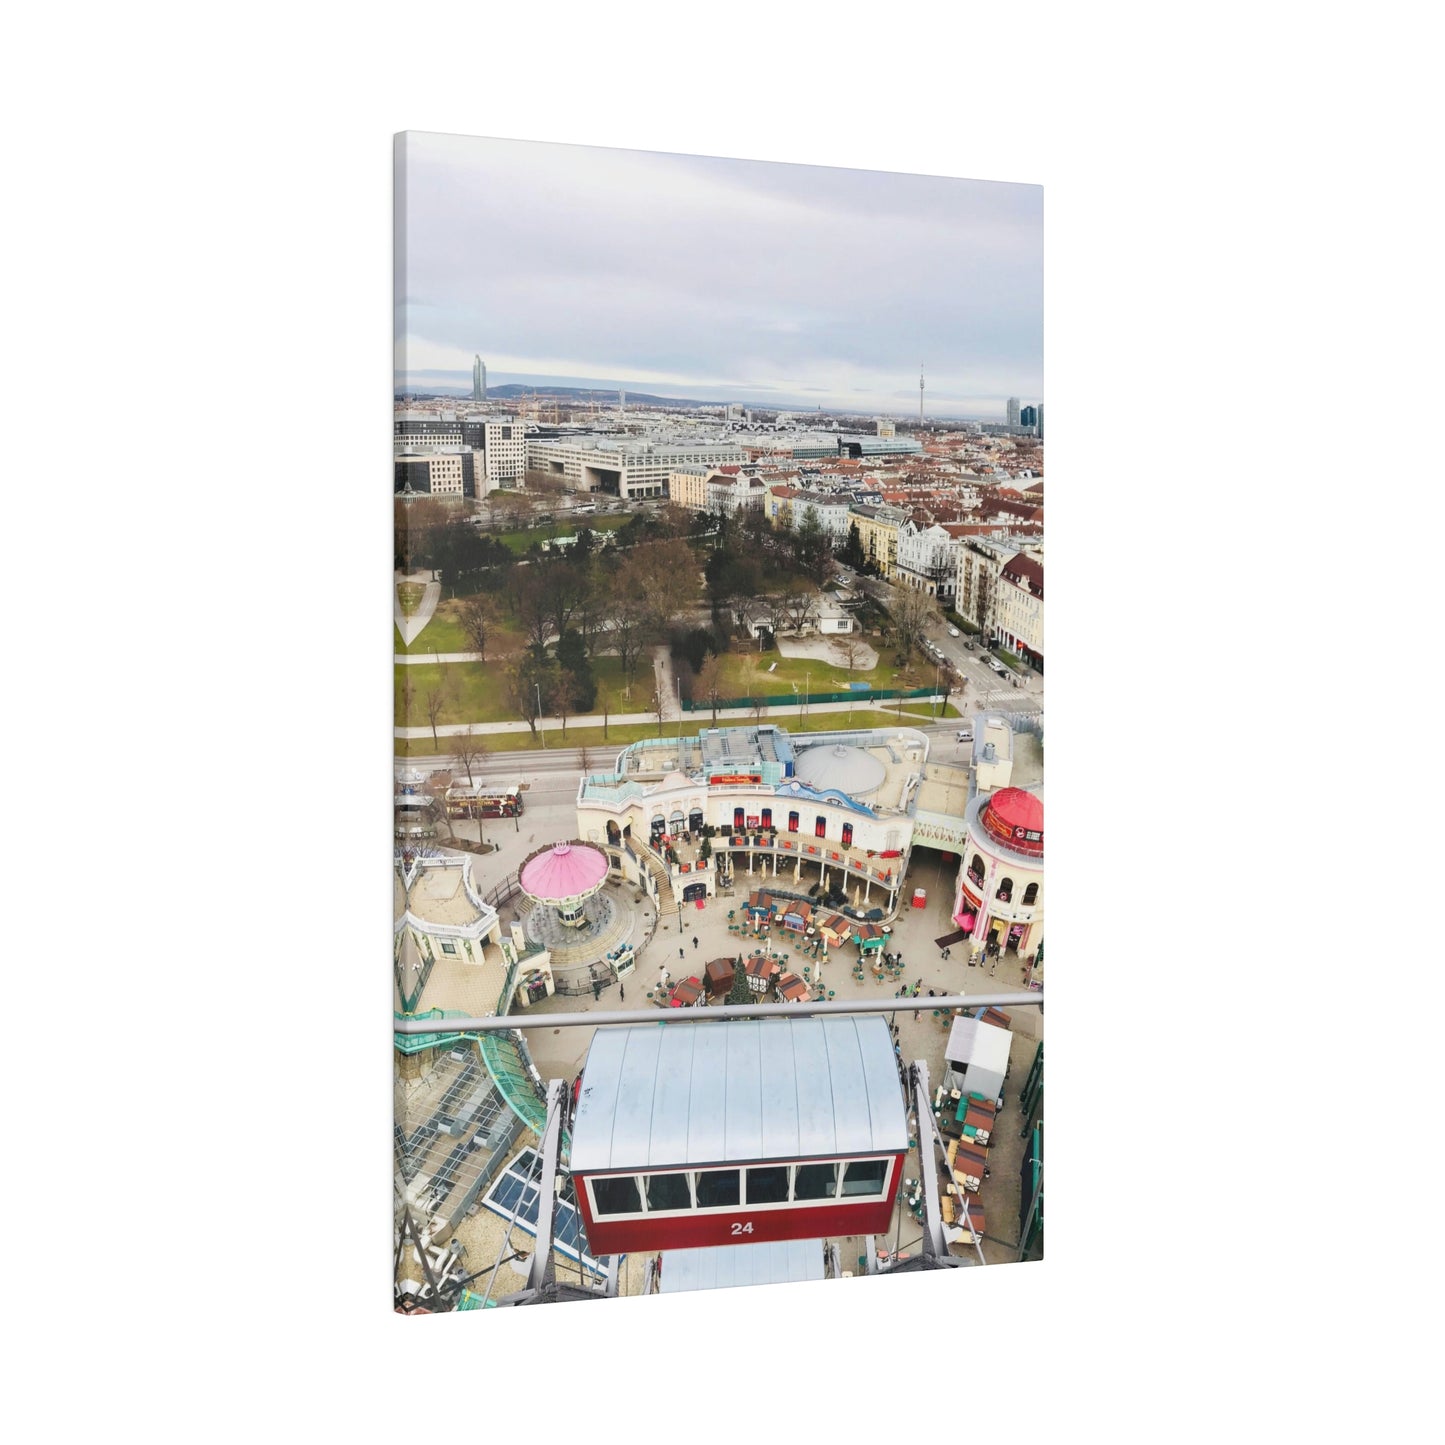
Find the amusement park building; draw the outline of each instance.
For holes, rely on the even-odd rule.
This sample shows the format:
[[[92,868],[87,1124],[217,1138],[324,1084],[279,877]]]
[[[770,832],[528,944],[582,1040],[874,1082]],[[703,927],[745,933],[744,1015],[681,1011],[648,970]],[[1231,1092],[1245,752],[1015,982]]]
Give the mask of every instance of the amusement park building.
[[[857,900],[892,910],[914,840],[921,788],[929,788],[928,737],[912,728],[843,731],[792,736],[777,726],[708,728],[690,737],[645,740],[621,751],[614,772],[583,777],[577,797],[579,838],[604,846],[617,873],[642,883],[664,908],[708,896],[716,890],[718,856],[729,867],[776,878],[781,872],[800,879],[803,866],[816,867]],[[707,836],[707,859],[698,845]]]
[[[1001,948],[1015,950],[1020,957],[1032,958],[1042,945],[1044,929],[1043,868],[1043,801],[1035,794],[1012,786],[973,795],[965,811],[966,838],[963,843],[953,914],[956,925],[969,931],[977,944],[994,941]]]

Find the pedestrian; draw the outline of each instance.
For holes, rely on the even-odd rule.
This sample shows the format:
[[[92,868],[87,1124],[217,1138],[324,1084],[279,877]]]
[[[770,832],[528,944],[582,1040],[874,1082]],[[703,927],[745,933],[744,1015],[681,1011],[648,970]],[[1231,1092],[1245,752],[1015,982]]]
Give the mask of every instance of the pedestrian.
[[[625,1002],[625,986],[619,981],[619,997],[620,1001]]]
[[[682,945],[679,948],[679,955],[680,959],[685,959],[685,949]]]
[[[913,990],[913,995],[917,997],[921,987],[922,982],[921,977],[915,983]]]
[[[600,1000],[601,987],[600,982],[594,979],[592,983],[592,989],[594,997],[594,1001]]]
[[[695,951],[699,944],[699,939],[695,935],[692,939],[692,941]]]

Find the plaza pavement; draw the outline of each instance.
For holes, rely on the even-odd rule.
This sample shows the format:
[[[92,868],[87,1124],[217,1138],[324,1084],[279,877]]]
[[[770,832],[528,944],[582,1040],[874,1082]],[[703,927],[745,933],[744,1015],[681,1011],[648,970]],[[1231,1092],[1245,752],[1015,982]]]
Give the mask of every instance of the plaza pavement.
[[[594,1013],[601,1024],[612,1010],[646,1007],[648,989],[657,990],[664,965],[674,981],[700,974],[707,960],[726,955],[734,957],[756,942],[751,935],[728,932],[728,910],[741,916],[748,893],[765,881],[741,868],[735,874],[734,895],[709,899],[704,910],[685,904],[679,921],[677,908],[665,909],[631,976],[603,990],[600,1000],[555,995],[525,1012],[530,1020],[551,1013]],[[914,853],[889,949],[903,955],[905,985],[920,982],[922,993],[982,993],[1024,990],[1025,966],[1011,953],[992,967],[968,967],[968,945],[955,945],[947,962],[933,940],[956,931],[950,915],[957,864],[945,864],[939,854],[925,848]],[[990,1148],[991,1179],[985,1182],[986,1236],[982,1249],[989,1263],[1007,1262],[1015,1257],[1022,1142],[1017,1097],[1042,1034],[1042,1016],[1036,1007],[1011,1010],[1013,1042],[1005,1108]],[[528,1043],[542,1079],[574,1079],[584,1061],[592,1030],[582,1027],[526,1030]],[[903,1060],[924,1059],[934,1088],[940,1081],[949,1023],[927,1010],[894,1014]],[[877,982],[867,969],[861,984],[852,978],[856,948],[844,944],[823,964],[822,985],[836,994],[834,1002],[888,999],[899,986],[887,978]],[[888,1244],[916,1252],[921,1229],[900,1202],[899,1224]],[[769,942],[796,973],[815,961],[782,943],[775,928]],[[862,1240],[844,1241],[844,1268],[854,1269]],[[926,889],[925,907],[909,907],[913,889]],[[918,1154],[910,1154],[906,1173],[918,1178]],[[682,1011],[659,1009],[680,1019]]]

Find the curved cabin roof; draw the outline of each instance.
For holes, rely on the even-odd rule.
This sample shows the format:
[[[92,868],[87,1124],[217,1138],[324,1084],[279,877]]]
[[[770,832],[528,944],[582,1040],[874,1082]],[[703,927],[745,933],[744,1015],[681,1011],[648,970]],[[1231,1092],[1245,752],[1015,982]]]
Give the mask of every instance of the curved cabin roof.
[[[571,1165],[577,1171],[636,1171],[758,1161],[904,1151],[909,1146],[906,1117],[890,1034],[882,1015],[741,1019],[702,1023],[671,1022],[597,1029],[587,1057],[572,1135]]]

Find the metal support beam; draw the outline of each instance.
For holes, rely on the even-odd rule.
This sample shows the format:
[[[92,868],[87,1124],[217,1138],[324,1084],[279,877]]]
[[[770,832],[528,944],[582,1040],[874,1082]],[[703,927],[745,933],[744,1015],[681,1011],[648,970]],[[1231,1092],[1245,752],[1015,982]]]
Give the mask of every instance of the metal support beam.
[[[552,1255],[552,1234],[556,1201],[555,1184],[559,1154],[564,1084],[560,1079],[549,1080],[547,1088],[547,1118],[542,1144],[541,1186],[539,1197],[535,1252],[529,1269],[527,1289],[541,1290]]]
[[[988,993],[926,997],[911,999],[860,1000],[849,1002],[813,1002],[801,1004],[715,1005],[685,1010],[661,1010],[655,1007],[597,1013],[521,1015],[394,1020],[392,1032],[403,1035],[435,1032],[443,1028],[447,1034],[583,1026],[587,1027],[673,1021],[696,1022],[720,1021],[735,1018],[780,1016],[801,1017],[836,1014],[884,1013],[979,1007],[1016,1008],[1041,1005],[1045,994],[1039,989],[1021,993]],[[1134,990],[1131,996],[1138,997],[1142,991]]]
[[[923,1250],[925,1254],[934,1257],[948,1256],[948,1249],[944,1235],[937,1178],[936,1161],[925,1157],[923,1140],[925,1128],[932,1132],[933,1117],[927,1066],[923,1060],[916,1060],[912,1066],[913,1102],[917,1117],[920,1169],[924,1191]]]

